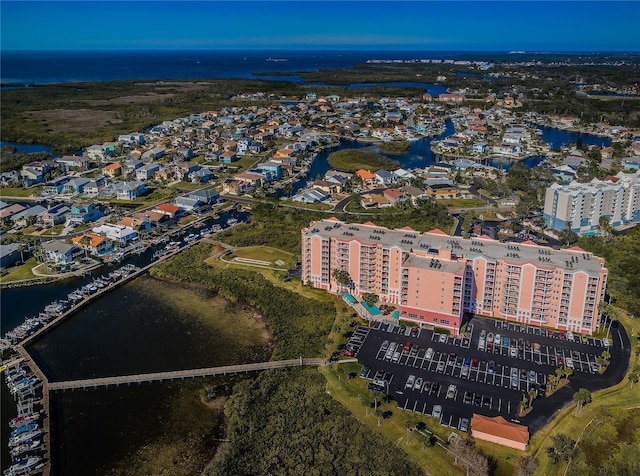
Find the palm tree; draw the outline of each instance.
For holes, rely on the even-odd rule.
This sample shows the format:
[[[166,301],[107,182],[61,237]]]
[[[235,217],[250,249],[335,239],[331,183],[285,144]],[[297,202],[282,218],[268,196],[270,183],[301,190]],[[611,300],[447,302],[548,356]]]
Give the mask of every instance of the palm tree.
[[[337,268],[333,270],[332,274],[337,283],[340,285],[340,290],[342,290],[342,287],[348,284],[350,280],[350,276],[348,272],[348,271]]]
[[[377,412],[378,408],[378,403],[383,401],[385,400],[385,396],[382,392],[378,391],[374,391],[371,393],[374,404],[374,408]]]
[[[563,372],[565,376],[566,379],[568,380],[568,379],[573,373],[573,369],[566,367],[563,370]]]
[[[406,444],[407,446],[410,442],[413,436],[417,423],[417,419],[413,416],[409,416],[405,422],[405,426],[407,433],[407,437]]]
[[[598,365],[600,369],[607,366],[607,361],[604,357],[600,356],[596,358],[596,362]]]
[[[604,350],[601,354],[601,357],[608,363],[611,357],[611,355],[609,351],[608,350]]]
[[[537,395],[537,391],[535,389],[531,389],[528,391],[529,403],[529,408],[532,408],[533,401],[536,399]]]
[[[547,379],[547,383],[551,390],[555,389],[556,386],[558,382],[558,377],[554,374],[550,374]]]
[[[563,378],[565,374],[564,373],[564,369],[562,368],[557,368],[555,371],[556,376],[557,376],[559,382],[562,378]]]
[[[573,395],[573,399],[577,404],[576,410],[576,414],[578,414],[584,406],[592,401],[592,397],[590,392],[586,388],[581,388]]]

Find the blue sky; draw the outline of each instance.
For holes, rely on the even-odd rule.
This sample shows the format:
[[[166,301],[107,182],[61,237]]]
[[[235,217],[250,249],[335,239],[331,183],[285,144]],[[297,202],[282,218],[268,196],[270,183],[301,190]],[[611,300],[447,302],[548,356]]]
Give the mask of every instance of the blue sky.
[[[304,49],[477,50],[580,51],[640,51],[640,1],[495,1],[451,1],[435,2],[413,1],[216,1],[111,1],[107,2],[87,1],[13,1],[2,0],[0,4],[1,50],[152,49]]]

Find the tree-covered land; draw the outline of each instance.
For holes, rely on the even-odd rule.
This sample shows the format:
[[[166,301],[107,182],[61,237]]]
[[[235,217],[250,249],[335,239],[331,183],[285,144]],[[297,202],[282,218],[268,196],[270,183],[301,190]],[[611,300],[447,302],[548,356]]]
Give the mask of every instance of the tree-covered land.
[[[637,456],[640,452],[640,411],[637,409],[626,412],[613,412],[603,407],[598,415],[585,430],[576,447],[576,451],[567,474],[571,476],[603,476],[634,475],[640,474],[640,460]]]
[[[308,227],[310,222],[330,218],[331,214],[280,206],[268,203],[255,203],[252,207],[252,212],[249,223],[242,226],[229,229],[219,235],[220,240],[237,247],[260,245],[278,248],[299,256],[301,248],[301,229]],[[429,200],[421,203],[419,207],[411,209],[401,213],[389,214],[368,214],[360,216],[356,215],[335,214],[336,217],[349,223],[362,223],[370,221],[380,226],[384,226],[392,229],[409,226],[417,231],[424,232],[437,228],[447,231],[453,226],[453,219],[444,207],[434,201]]]
[[[218,457],[217,461],[207,474],[212,475],[227,475],[231,474],[254,475],[278,474],[287,475],[369,474],[406,476],[424,474],[421,468],[410,460],[402,450],[392,445],[385,438],[357,420],[343,407],[325,392],[326,379],[314,369],[291,368],[263,372],[255,382],[246,381],[236,386],[233,396],[226,406],[226,412],[229,417],[228,443]]]
[[[49,154],[43,153],[19,153],[15,147],[9,146],[5,146],[0,149],[0,174],[12,170],[20,169],[24,165],[37,160],[47,160],[51,158]]]
[[[212,252],[213,246],[206,243],[201,243],[151,268],[151,274],[157,277],[187,282],[202,283],[217,291],[220,295],[231,301],[250,305],[260,310],[266,317],[276,342],[273,359],[286,359],[302,357],[324,357],[324,346],[335,316],[335,308],[331,303],[318,301],[298,294],[273,284],[259,273],[243,269],[214,267],[204,263]]]
[[[391,141],[389,142],[384,142],[376,147],[382,151],[382,152],[390,154],[403,154],[409,151],[411,147],[411,141]]]
[[[343,149],[329,155],[328,160],[329,165],[334,169],[346,172],[354,172],[361,169],[375,171],[381,169],[394,170],[400,167],[400,163],[396,161],[388,159],[383,156],[370,151],[357,149]]]
[[[583,237],[577,242],[578,246],[599,256],[605,258],[609,274],[607,281],[607,293],[615,305],[625,310],[635,317],[640,316],[640,228],[636,226],[623,235]]]

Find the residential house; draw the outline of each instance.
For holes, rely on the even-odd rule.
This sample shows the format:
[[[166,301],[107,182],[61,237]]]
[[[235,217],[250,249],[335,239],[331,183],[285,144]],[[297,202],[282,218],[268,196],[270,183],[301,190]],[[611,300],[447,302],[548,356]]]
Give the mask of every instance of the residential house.
[[[238,157],[236,153],[232,151],[226,151],[219,155],[219,161],[223,163],[228,164],[232,163],[238,160]]]
[[[101,212],[98,208],[97,204],[93,202],[83,202],[81,203],[74,203],[71,207],[70,211],[66,218],[66,225],[87,223],[96,220],[102,216]]]
[[[202,202],[206,204],[212,205],[216,203],[220,197],[219,193],[212,190],[198,190],[188,194],[188,196],[194,198],[198,198]]]
[[[151,225],[151,222],[148,216],[128,216],[124,217],[117,222],[117,226],[118,225],[130,228],[136,231],[142,231],[150,229]]]
[[[21,260],[21,255],[22,243],[7,243],[7,244],[0,246],[0,270],[3,270],[10,266],[12,266]]]
[[[149,162],[151,161],[160,159],[165,153],[165,149],[161,147],[156,147],[146,151],[142,154],[141,159],[145,162]]]
[[[194,157],[194,153],[192,149],[187,147],[181,147],[177,149],[176,150],[176,154],[180,160],[189,160],[193,158]]]
[[[183,210],[188,211],[200,211],[205,204],[197,197],[185,196],[181,196],[176,198],[174,202],[175,202],[176,206]]]
[[[264,163],[258,165],[260,169],[269,171],[271,174],[272,180],[279,180],[282,176],[282,169],[281,164],[273,161],[268,161]]]
[[[406,201],[407,197],[402,191],[395,189],[385,189],[383,192],[383,196],[387,199],[392,206],[396,206],[400,203]]]
[[[54,240],[50,241],[42,242],[41,247],[46,262],[59,266],[67,265],[73,262],[73,260],[80,256],[84,255],[84,251],[76,246],[68,244],[60,240]]]
[[[250,172],[246,172],[244,173],[238,174],[233,177],[234,180],[245,184],[254,187],[261,186],[265,178],[262,174]]]
[[[66,176],[55,178],[45,183],[42,188],[42,196],[51,196],[56,195],[62,192],[64,184],[70,180],[70,177]]]
[[[22,177],[19,171],[16,170],[12,170],[7,172],[3,172],[0,176],[0,185],[4,187],[8,187],[20,184],[22,183]]]
[[[90,179],[82,177],[74,177],[65,183],[62,188],[62,193],[75,195],[84,193],[84,188],[90,181]]]
[[[362,181],[365,186],[372,186],[376,184],[376,175],[366,170],[361,169],[356,172],[356,174]]]
[[[163,203],[158,205],[154,209],[155,212],[161,213],[171,218],[175,218],[180,215],[181,211],[180,207],[178,206],[167,203]]]
[[[12,223],[16,226],[30,226],[36,223],[40,216],[48,210],[40,205],[35,205],[15,214],[10,218]]]
[[[20,172],[21,180],[26,187],[30,186],[44,181],[44,174],[40,171],[36,169],[30,167],[24,166]]]
[[[119,161],[114,163],[110,164],[102,168],[102,173],[106,176],[112,178],[119,177],[122,173],[122,166]]]
[[[103,145],[99,144],[97,145],[93,145],[86,148],[84,155],[92,161],[98,163],[104,161],[107,155],[106,153],[106,149]]]
[[[441,181],[439,180],[435,181],[427,180],[427,192],[430,196],[434,197],[453,196],[457,195],[459,191],[457,187],[453,183],[446,181]]]
[[[102,189],[106,188],[107,182],[105,177],[97,177],[87,183],[84,187],[83,193],[85,196],[94,197],[98,195]]]
[[[135,176],[137,181],[144,181],[149,179],[153,177],[155,173],[160,170],[160,164],[156,163],[149,163],[135,170]]]
[[[113,242],[105,238],[105,237],[90,233],[86,233],[72,238],[71,240],[73,244],[85,250],[94,255],[99,256],[109,253],[113,248]]]
[[[43,224],[48,227],[52,227],[65,222],[67,214],[70,212],[70,208],[63,204],[59,204],[49,209],[41,215],[41,219]]]
[[[138,197],[145,193],[145,189],[144,184],[136,181],[130,182],[117,182],[113,184],[116,192],[116,198],[119,200],[134,200]]]
[[[387,186],[394,182],[395,181],[395,177],[393,173],[385,170],[379,170],[375,172],[375,179],[378,184]]]
[[[180,180],[185,181],[189,180],[189,175],[201,169],[201,165],[195,162],[182,162],[184,163],[177,164],[174,169],[174,176],[176,180]]]
[[[624,169],[627,170],[639,170],[640,168],[640,158],[631,157],[627,157],[622,159],[622,164]]]
[[[399,169],[393,172],[393,174],[396,178],[396,179],[401,181],[404,182],[409,182],[415,179],[416,177],[414,174],[402,168]]]
[[[148,211],[134,213],[130,216],[136,220],[146,221],[152,226],[158,226],[165,222],[169,220],[168,216],[162,213],[155,211],[148,210]],[[119,223],[119,224],[129,226],[124,223]],[[138,229],[137,227],[129,227],[131,228]]]
[[[389,199],[382,195],[375,193],[367,194],[362,195],[361,200],[361,205],[365,208],[382,208],[391,206]]]
[[[204,159],[205,162],[216,162],[220,161],[220,157],[222,153],[218,151],[210,151],[205,154]]]
[[[329,195],[321,190],[315,188],[310,190],[303,190],[299,192],[299,193],[292,197],[292,200],[297,202],[309,204],[325,201],[329,198]]]
[[[86,170],[89,168],[90,160],[88,157],[68,156],[64,156],[53,160],[66,172],[74,170]]]
[[[118,142],[125,144],[136,145],[145,145],[145,138],[144,134],[139,133],[135,132],[136,133],[122,134],[118,136]]]
[[[14,205],[9,205],[0,209],[0,219],[4,223],[9,223],[12,216],[23,211],[28,208],[24,206],[19,204],[12,204]]]
[[[413,186],[408,185],[401,188],[402,191],[409,197],[411,201],[414,206],[418,206],[419,202],[424,199],[428,198],[428,194],[425,191]]]
[[[104,224],[92,229],[93,233],[102,235],[116,243],[121,247],[125,247],[130,243],[138,239],[138,233],[131,228],[125,226],[114,224]]]
[[[126,174],[131,173],[133,172],[144,165],[144,162],[138,159],[129,159],[124,162],[124,167]]]
[[[236,154],[239,156],[243,156],[247,153],[248,149],[252,142],[253,141],[249,138],[241,138],[237,143],[236,150]]]

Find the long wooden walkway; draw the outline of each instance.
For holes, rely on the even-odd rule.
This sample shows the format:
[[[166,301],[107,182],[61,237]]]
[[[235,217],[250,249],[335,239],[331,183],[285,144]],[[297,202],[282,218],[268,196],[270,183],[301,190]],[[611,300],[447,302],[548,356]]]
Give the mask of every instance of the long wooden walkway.
[[[53,382],[48,382],[48,390],[52,391],[72,389],[83,389],[114,386],[136,383],[156,382],[190,378],[210,377],[270,369],[299,366],[317,366],[326,365],[326,360],[320,358],[300,359],[273,361],[208,368],[130,375],[69,381]]]

